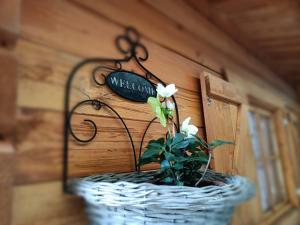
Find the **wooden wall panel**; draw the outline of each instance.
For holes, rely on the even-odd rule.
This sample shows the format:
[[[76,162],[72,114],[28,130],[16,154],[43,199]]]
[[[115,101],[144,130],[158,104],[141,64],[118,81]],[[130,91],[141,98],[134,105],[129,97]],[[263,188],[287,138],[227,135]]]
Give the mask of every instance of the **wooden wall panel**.
[[[287,81],[295,87],[299,84],[300,78],[299,73],[300,71],[298,66],[300,62],[299,46],[300,44],[300,30],[299,0],[291,0],[279,1],[281,0],[269,1],[260,0],[246,1],[235,0],[227,1],[208,1],[188,0],[188,3],[200,14],[204,15],[221,29],[246,48],[274,71],[283,79]]]
[[[253,76],[259,75],[275,86],[282,90],[289,89],[286,84],[279,79],[275,78],[271,72],[262,64],[257,61],[253,56],[249,54],[212,24],[195,11],[195,9],[182,0],[178,1],[174,4],[172,0],[166,1],[145,1],[131,0],[129,5],[126,1],[111,0],[113,1],[79,0],[71,0],[78,3],[80,7],[84,5],[89,12],[94,13],[100,17],[104,17],[121,25],[133,25],[139,29],[144,34],[152,40],[187,57],[205,65],[215,70],[220,72],[224,69],[230,68],[240,72],[240,76],[248,75]],[[199,24],[194,23],[195,19]]]
[[[55,180],[61,180],[62,168],[63,130],[63,114],[59,112],[26,108],[20,108],[18,115],[17,145],[16,162],[16,176],[15,183],[19,185],[28,183]],[[70,176],[81,176],[99,172],[125,172],[133,170],[133,158],[130,144],[125,130],[117,119],[104,117],[88,116],[88,118],[94,120],[98,126],[99,133],[93,142],[84,146],[78,144],[73,141],[70,142]],[[138,149],[142,135],[142,132],[148,124],[144,121],[125,120],[129,128],[132,133],[133,139]],[[80,137],[87,137],[91,132],[89,127],[81,123],[85,115],[75,115],[73,123],[75,132]],[[166,132],[160,128],[162,127],[156,122],[150,129],[145,141],[154,138],[158,138]],[[204,133],[200,128],[200,134]]]
[[[16,103],[17,77],[17,60],[14,54],[4,49],[0,49],[0,102],[1,106],[6,106],[1,108],[0,113],[0,136],[5,137],[13,135],[15,130]]]
[[[12,223],[14,225],[39,225],[43,224],[48,225],[88,225],[87,220],[85,216],[84,209],[84,205],[82,200],[76,197],[68,195],[63,194],[62,189],[62,184],[59,182],[51,182],[49,183],[45,183],[30,185],[18,186],[14,188],[14,198],[13,215],[14,215]]]
[[[20,77],[18,81],[18,103],[19,109],[18,120],[19,124],[17,144],[18,148],[16,164],[17,184],[59,179],[61,174],[63,134],[62,126],[63,122],[62,114],[65,83],[71,69],[81,58],[22,40],[17,45],[16,52],[20,59]],[[102,140],[108,143],[108,138],[116,138],[123,143],[119,153],[117,151],[118,142],[109,144],[110,150],[118,155],[111,154],[104,166],[100,162],[101,158],[106,155],[107,151],[96,151],[97,147],[93,144],[87,145],[87,149],[96,154],[96,160],[88,161],[84,164],[84,152],[89,158],[91,154],[84,150],[76,155],[71,155],[75,160],[71,166],[74,170],[73,175],[80,175],[97,172],[129,171],[133,166],[130,153],[130,147],[127,136],[120,138],[126,134],[118,122],[112,123],[112,115],[106,111],[97,113],[101,118],[94,118],[100,122],[99,135],[95,143],[99,144]],[[92,97],[100,97],[115,108],[127,120],[129,128],[133,133],[134,142],[139,141],[148,121],[154,117],[147,104],[135,104],[118,97],[106,88],[96,88],[91,85],[89,70],[85,68],[76,79],[75,84],[76,89],[72,93],[72,102],[75,103],[88,97],[83,92]],[[187,76],[182,82],[175,79],[178,83],[179,92],[177,96],[181,119],[189,116],[193,116],[193,122],[199,127],[203,126],[201,99],[196,78]],[[188,71],[192,73],[196,65],[187,61],[182,69],[181,57],[166,52],[159,57],[163,62],[166,58],[181,62],[174,66],[155,66],[170,73],[162,73],[162,79],[171,81],[169,74],[175,74],[175,69]],[[150,130],[148,139],[152,137],[158,137],[160,126],[156,123]],[[90,108],[78,111],[83,114],[95,114]],[[71,149],[76,149],[76,145],[71,145]],[[109,133],[109,129],[114,130],[113,134]],[[83,116],[79,116],[77,125]],[[84,133],[82,125],[80,133]],[[135,64],[131,68],[137,69]],[[122,167],[117,166],[120,162]],[[198,66],[199,70],[203,69]]]
[[[116,51],[112,54],[110,46],[105,43],[112,43],[113,38],[123,30],[120,26],[129,25],[134,26],[142,32],[149,40],[169,49],[174,52],[219,71],[223,68],[233,69],[240,72],[240,76],[265,76],[262,74],[268,74],[268,81],[274,85],[279,87],[276,91],[282,91],[286,93],[292,94],[291,90],[279,80],[273,77],[268,70],[261,65],[253,65],[253,68],[260,68],[260,71],[250,72],[237,63],[228,60],[228,56],[222,54],[219,49],[213,50],[209,47],[211,44],[202,40],[181,29],[184,25],[180,24],[179,26],[172,20],[152,9],[141,1],[137,1],[131,0],[129,5],[124,1],[83,1],[78,4],[74,4],[64,1],[34,1],[30,0],[23,3],[22,26],[22,36],[33,40],[39,43],[47,43],[49,46],[71,52],[78,55],[89,56],[93,55],[104,56],[110,55],[114,56],[118,55]],[[58,13],[60,8],[68,8],[68,11],[63,14]],[[73,22],[74,16],[81,19],[75,25]],[[55,26],[63,21],[65,26]],[[242,56],[239,57],[251,64],[251,63]],[[41,23],[49,25],[47,26],[40,26]],[[97,41],[100,36],[102,41]],[[212,34],[216,36],[220,36],[220,34]],[[61,42],[66,39],[69,42]],[[88,28],[84,24],[89,24]],[[148,42],[144,42],[148,47]],[[46,18],[44,12],[48,15]]]
[[[11,45],[15,43],[19,35],[20,29],[20,0],[0,0],[0,45],[5,46]]]
[[[144,64],[149,70],[168,83],[173,82],[179,87],[178,100],[182,114],[181,119],[190,114],[198,127],[204,126],[199,79],[201,73],[209,71],[214,74],[222,68],[226,68],[230,82],[237,86],[241,86],[247,94],[251,93],[258,96],[263,96],[281,106],[286,104],[295,105],[293,91],[277,80],[270,81],[271,73],[258,62],[252,62],[251,57],[239,52],[232,42],[227,38],[225,43],[220,43],[216,46],[208,37],[212,35],[216,41],[222,41],[224,36],[217,32],[202,37],[200,32],[195,34],[192,27],[187,27],[183,21],[175,20],[158,9],[149,1],[114,1],[47,0],[43,1],[25,0],[22,5],[21,39],[15,49],[20,61],[20,75],[18,81],[18,116],[16,166],[16,176],[14,192],[13,225],[45,224],[49,225],[86,224],[81,200],[62,194],[61,185],[63,134],[63,106],[64,88],[69,71],[78,62],[84,58],[93,56],[106,57],[122,57],[115,47],[113,38],[123,33],[125,24],[135,26],[142,34],[142,43],[149,49],[149,58]],[[131,154],[124,131],[109,114],[103,113],[98,117],[91,115],[94,119],[101,122],[98,127],[100,131],[95,142],[85,146],[81,150],[70,140],[71,154],[71,176],[77,176],[95,172],[118,171],[129,171],[132,167]],[[110,93],[105,89],[99,91],[91,85],[90,79],[86,76],[91,68],[84,68],[76,81],[72,103],[87,97],[79,91],[88,86],[86,94],[95,97],[105,94],[107,99],[124,114],[136,141],[140,138],[146,120],[150,119],[150,113],[145,104],[134,112],[128,112],[127,108],[134,106]],[[256,172],[248,171],[250,153],[247,149],[247,154],[237,154],[238,164],[236,171],[241,174],[252,175]],[[95,114],[87,109],[87,111],[81,111],[74,120],[76,132],[84,136],[89,134],[90,129],[79,121],[87,114]],[[244,210],[237,220],[237,224],[249,224],[250,210]],[[160,135],[159,124],[155,123],[148,138]],[[234,52],[230,57],[226,54],[231,54],[228,47],[225,55],[224,50],[228,42]],[[231,115],[231,127],[237,118],[236,113]],[[130,64],[128,68],[139,71],[135,64]],[[209,32],[209,22],[205,28],[202,32]],[[189,8],[183,7],[184,13],[191,12]],[[199,135],[204,135],[204,131],[201,127]],[[252,216],[251,222],[258,221]],[[120,159],[117,163],[115,153]],[[178,6],[174,6],[173,10],[178,10]],[[114,144],[109,138],[114,137]],[[168,2],[161,5],[167,5],[172,3]],[[202,26],[207,22],[201,21]]]
[[[0,141],[0,210],[0,225],[10,225],[11,223],[11,219],[12,213],[11,211],[13,199],[13,193],[14,171],[14,151],[15,151],[14,147],[11,142],[8,142]]]
[[[16,95],[17,87],[16,89],[17,73],[17,61],[15,55],[9,51],[5,49],[0,48],[0,117],[0,225],[11,225],[11,208],[12,204],[13,196],[14,166],[14,159],[15,147],[14,143],[15,137],[16,115]]]

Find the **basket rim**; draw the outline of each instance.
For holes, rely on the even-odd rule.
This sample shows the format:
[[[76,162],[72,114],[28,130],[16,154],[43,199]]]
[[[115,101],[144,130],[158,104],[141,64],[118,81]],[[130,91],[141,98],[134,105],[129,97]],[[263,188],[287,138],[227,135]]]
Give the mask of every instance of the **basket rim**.
[[[72,187],[72,193],[82,197],[90,204],[105,204],[108,206],[115,206],[122,207],[126,206],[145,207],[158,207],[162,209],[183,209],[190,208],[189,210],[204,208],[205,209],[211,209],[229,206],[235,206],[253,197],[255,190],[253,183],[246,178],[241,176],[233,176],[227,175],[224,185],[211,185],[200,187],[179,186],[171,185],[163,185],[144,182],[137,183],[119,180],[123,176],[131,178],[136,175],[144,178],[145,173],[121,173],[123,174],[112,174],[94,175],[87,177],[73,180]],[[116,177],[117,181],[112,183],[108,181],[112,177]],[[146,173],[150,178],[152,173],[147,171]],[[103,181],[101,180],[106,178],[109,179]],[[100,181],[96,181],[98,177]]]
[[[148,170],[148,171],[121,173],[114,173],[96,174],[85,177],[75,178],[70,181],[71,185],[74,183],[80,182],[88,184],[92,186],[96,186],[100,184],[105,184],[113,186],[113,185],[118,186],[126,186],[127,188],[130,186],[134,187],[135,186],[145,186],[152,187],[156,190],[161,188],[162,189],[167,188],[177,190],[175,189],[185,190],[183,189],[190,190],[194,190],[216,188],[224,188],[230,186],[234,186],[234,181],[239,181],[245,183],[248,185],[255,185],[247,178],[242,176],[236,175],[231,175],[215,172],[217,171],[209,170],[209,171],[223,178],[223,182],[219,181],[220,183],[213,184],[205,186],[196,187],[190,186],[179,186],[175,185],[157,184],[149,182],[137,182],[125,181],[119,180],[114,182],[104,181],[97,181],[87,180],[95,177],[99,178],[114,177],[120,177],[128,175],[134,175],[132,174],[143,175],[152,174],[156,174],[157,170]]]

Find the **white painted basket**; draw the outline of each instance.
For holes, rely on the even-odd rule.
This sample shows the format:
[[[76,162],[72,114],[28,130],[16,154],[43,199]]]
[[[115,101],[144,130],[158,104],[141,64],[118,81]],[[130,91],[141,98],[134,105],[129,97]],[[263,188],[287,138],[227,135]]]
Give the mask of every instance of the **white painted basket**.
[[[205,176],[205,180],[212,180],[217,181],[218,185],[212,185],[198,188],[197,187],[157,185],[151,183],[157,171],[150,171],[150,172],[115,174],[96,175],[74,180],[70,184],[71,191],[77,195],[82,196],[86,201],[88,217],[91,225],[172,225],[176,224],[203,225],[221,225],[230,223],[234,207],[250,198],[254,195],[254,187],[246,178],[238,176],[227,177],[209,170]]]

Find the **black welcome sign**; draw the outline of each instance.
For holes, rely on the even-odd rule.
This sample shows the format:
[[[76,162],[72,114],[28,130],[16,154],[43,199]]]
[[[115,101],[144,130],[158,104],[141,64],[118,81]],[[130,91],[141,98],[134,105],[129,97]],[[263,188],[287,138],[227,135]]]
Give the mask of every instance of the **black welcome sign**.
[[[155,86],[148,80],[142,76],[132,72],[126,71],[116,71],[111,73],[106,77],[106,81],[107,85],[109,88],[120,96],[127,99],[138,102],[147,102],[148,97],[156,97],[156,94],[157,95]]]

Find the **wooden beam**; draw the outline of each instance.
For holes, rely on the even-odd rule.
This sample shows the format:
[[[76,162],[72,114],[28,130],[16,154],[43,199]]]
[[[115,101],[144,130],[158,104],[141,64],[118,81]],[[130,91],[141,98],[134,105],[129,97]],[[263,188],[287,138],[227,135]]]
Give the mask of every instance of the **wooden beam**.
[[[14,149],[13,145],[9,142],[0,142],[0,225],[11,225],[11,215],[13,195],[13,175],[14,177],[13,168],[13,163]]]
[[[289,146],[286,144],[287,140],[285,126],[284,121],[285,115],[284,117],[285,113],[283,110],[277,110],[275,115],[276,119],[276,129],[278,133],[278,139],[280,152],[280,156],[282,160],[282,164],[286,182],[285,180],[287,190],[287,194],[290,202],[291,202],[293,206],[297,207],[299,206],[299,202],[296,191],[295,177],[296,177],[293,170],[291,161],[290,156],[288,153],[289,151]]]
[[[0,49],[0,102],[1,106],[0,113],[0,137],[4,138],[10,137],[14,135],[15,128],[16,104],[16,99],[17,77],[17,60],[14,54],[9,51],[5,49]]]
[[[0,49],[0,119],[0,225],[10,225],[11,223],[12,193],[13,188],[14,172],[13,173],[14,164],[13,162],[15,149],[14,144],[15,135],[16,115],[16,89],[17,67],[17,61],[14,55],[9,51],[5,49]]]
[[[17,40],[20,32],[20,7],[21,3],[20,0],[0,0],[0,44],[3,46],[8,46],[16,43]]]

